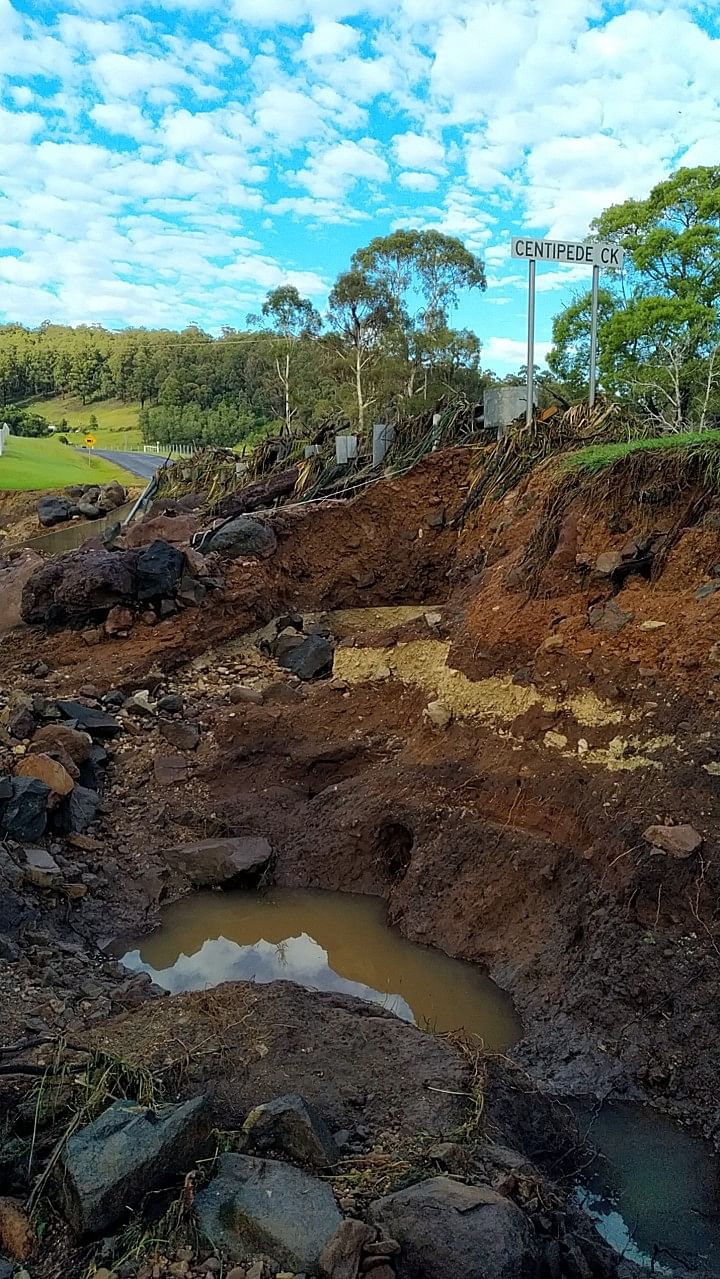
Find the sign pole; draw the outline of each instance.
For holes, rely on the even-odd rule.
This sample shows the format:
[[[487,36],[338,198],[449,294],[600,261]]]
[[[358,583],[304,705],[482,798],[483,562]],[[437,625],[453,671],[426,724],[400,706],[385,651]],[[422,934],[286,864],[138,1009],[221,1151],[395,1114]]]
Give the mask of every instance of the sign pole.
[[[527,392],[526,425],[530,426],[533,420],[534,402],[534,350],[536,262],[532,257],[528,263],[528,327],[527,350]]]
[[[589,407],[593,408],[596,397],[597,342],[598,328],[598,321],[599,265],[593,265],[592,276],[591,332],[589,386]]]

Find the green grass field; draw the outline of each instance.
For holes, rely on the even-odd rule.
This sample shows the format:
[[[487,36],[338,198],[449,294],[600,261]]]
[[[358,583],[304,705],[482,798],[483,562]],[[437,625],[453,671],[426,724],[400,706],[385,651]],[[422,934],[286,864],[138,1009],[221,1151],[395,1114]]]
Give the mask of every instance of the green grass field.
[[[80,453],[52,438],[32,439],[11,436],[7,442],[0,460],[0,492],[56,489],[74,484],[108,483],[115,478],[125,485],[137,485],[143,482],[104,459],[92,457],[89,453]]]
[[[138,426],[139,402],[122,403],[117,400],[105,400],[83,405],[78,397],[66,396],[55,396],[47,399],[28,402],[26,407],[46,418],[49,423],[56,425],[64,418],[70,428],[80,427],[83,432],[90,430],[89,419],[93,413],[97,419],[98,427],[92,431],[96,438],[98,448],[127,451],[142,450],[142,437]],[[72,443],[81,444],[81,439],[74,432],[68,436]]]

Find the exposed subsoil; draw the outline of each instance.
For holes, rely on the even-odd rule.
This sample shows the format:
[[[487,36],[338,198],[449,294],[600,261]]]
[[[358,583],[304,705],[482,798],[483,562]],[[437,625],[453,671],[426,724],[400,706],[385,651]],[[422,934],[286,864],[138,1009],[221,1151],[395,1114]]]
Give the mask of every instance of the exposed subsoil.
[[[453,522],[466,494],[473,449],[431,455],[403,479],[383,481],[353,500],[279,509],[269,515],[279,542],[272,558],[227,564],[224,590],[196,609],[87,649],[78,631],[15,631],[1,640],[2,689],[97,699],[111,688],[183,694],[183,719],[199,724],[200,746],[186,753],[187,781],[172,785],[157,776],[157,757],[171,753],[156,716],[119,712],[126,730],[114,745],[102,814],[86,847],[66,847],[70,878],[87,879],[85,895],[67,898],[24,887],[0,918],[17,948],[0,973],[0,1008],[7,1040],[59,1026],[129,1052],[158,1053],[183,1022],[197,1045],[216,1015],[227,1026],[232,995],[183,996],[146,1005],[147,982],[124,975],[97,950],[115,935],[155,924],[162,904],[190,889],[162,854],[169,846],[215,834],[263,835],[275,848],[273,875],[279,885],[365,892],[385,898],[390,922],[405,935],[486,967],[518,1004],[525,1036],[513,1055],[544,1089],[556,1093],[643,1098],[715,1139],[718,1135],[720,953],[717,938],[719,792],[720,592],[696,599],[720,558],[720,529],[707,517],[676,532],[692,493],[648,514],[632,501],[611,517],[571,502],[546,554],[529,562],[551,483],[546,470],[460,528]],[[304,684],[287,676],[247,635],[288,610],[319,614],[336,639],[335,677]],[[596,557],[625,548],[631,538],[674,531],[673,545],[655,580],[645,566],[610,576],[595,572]],[[659,852],[642,833],[655,824],[689,823],[703,838],[702,848],[683,860]],[[242,1084],[220,1093],[221,1105],[239,1111],[256,1096],[262,1061],[245,1052]],[[374,1135],[398,1123],[384,1080]],[[451,709],[452,723],[439,729],[423,713],[436,697]],[[237,998],[266,1017],[273,997],[249,989]],[[230,700],[237,683],[263,690],[262,705]],[[348,1080],[333,1099],[338,1124],[347,1118]],[[611,602],[624,618],[615,634],[603,608]],[[336,1020],[347,1015],[341,1000],[326,1003]],[[384,1037],[388,1019],[364,1013]],[[41,680],[28,673],[39,660],[50,669]],[[424,606],[409,619],[401,605]]]

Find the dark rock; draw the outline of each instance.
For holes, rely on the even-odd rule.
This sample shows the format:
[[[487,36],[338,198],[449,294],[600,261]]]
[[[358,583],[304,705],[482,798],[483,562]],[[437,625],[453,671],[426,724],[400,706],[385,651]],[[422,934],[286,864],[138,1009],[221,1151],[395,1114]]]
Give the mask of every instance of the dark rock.
[[[114,689],[107,692],[103,697],[103,703],[108,706],[121,707],[123,706],[126,699],[125,694],[119,690]]]
[[[243,1125],[243,1131],[251,1148],[265,1151],[274,1150],[297,1162],[310,1164],[318,1168],[327,1168],[338,1160],[338,1151],[330,1130],[320,1114],[300,1095],[290,1094],[256,1107],[249,1114]]]
[[[362,1221],[349,1219],[342,1222],[335,1234],[328,1242],[321,1255],[319,1265],[320,1273],[328,1279],[356,1279],[359,1269],[364,1248],[375,1238],[376,1230]]]
[[[77,510],[79,514],[90,520],[95,520],[101,517],[103,512],[100,506],[83,499],[77,503]]]
[[[4,776],[0,778],[0,801],[6,800],[12,797],[13,791],[13,786],[12,777]]]
[[[609,634],[616,634],[633,620],[634,614],[625,612],[612,600],[605,603],[591,607],[588,613],[588,621],[591,628],[599,632]]]
[[[122,731],[122,727],[118,720],[99,709],[76,701],[60,700],[57,704],[66,719],[73,721],[93,737],[108,738],[115,737]]]
[[[531,1224],[518,1206],[486,1185],[468,1185],[443,1177],[437,1177],[375,1201],[370,1207],[371,1219],[400,1244],[401,1252],[395,1262],[398,1279],[447,1279],[451,1276],[461,1276],[465,1279],[536,1279],[540,1273],[540,1263]]]
[[[184,873],[195,887],[207,887],[220,884],[229,884],[240,878],[259,874],[268,864],[272,856],[272,847],[268,840],[260,837],[239,837],[210,839],[174,847],[166,850],[164,855],[167,862]]]
[[[73,502],[65,498],[49,496],[41,499],[37,508],[38,520],[43,527],[50,527],[68,520],[71,516]]]
[[[14,1264],[0,1257],[0,1279],[13,1279],[13,1275],[15,1274],[15,1268]]]
[[[249,1261],[261,1251],[270,1255],[282,1265],[295,1271],[317,1272],[320,1256],[342,1221],[330,1186],[310,1174],[289,1164],[236,1154],[223,1154],[218,1158],[216,1175],[197,1196],[195,1206],[199,1228],[215,1248],[224,1252],[230,1261]]]
[[[233,704],[249,703],[258,705],[263,703],[264,699],[264,695],[261,690],[248,686],[242,685],[238,685],[231,688],[228,693],[228,700]]]
[[[84,786],[76,784],[72,793],[66,802],[66,820],[69,831],[77,833],[83,832],[95,821],[100,805],[99,795],[95,791]]]
[[[267,479],[253,482],[239,491],[220,500],[217,510],[221,517],[235,516],[255,510],[267,509],[279,498],[289,495],[293,490],[299,477],[299,469],[295,466],[269,476]]]
[[[102,496],[105,503],[112,509],[116,509],[124,504],[127,500],[127,495],[123,485],[116,481],[114,481],[102,487]]]
[[[12,795],[0,808],[0,834],[23,843],[32,843],[42,837],[46,828],[48,803],[51,795],[50,788],[38,779],[26,777],[15,777],[12,782]]]
[[[100,610],[106,611],[133,598],[135,593],[135,566],[137,551],[114,552],[86,547],[79,550],[52,557],[30,577],[23,590],[21,610],[23,619],[30,623],[50,623],[74,618],[83,619]]]
[[[186,781],[189,775],[188,765],[183,756],[177,755],[170,756],[155,756],[153,763],[154,773],[157,781],[162,785],[171,785]]]
[[[173,1179],[189,1171],[204,1154],[210,1130],[210,1122],[206,1099],[200,1096],[180,1105],[164,1105],[151,1110],[131,1101],[117,1101],[94,1122],[69,1138],[64,1149],[58,1181],[65,1213],[75,1232],[81,1235],[94,1235],[106,1230],[139,1204],[149,1192],[169,1185]]]
[[[207,593],[206,587],[200,582],[186,574],[182,578],[177,591],[177,599],[182,603],[190,607],[199,607],[204,600]]]
[[[27,707],[21,707],[9,717],[7,726],[10,735],[20,741],[25,740],[33,735],[36,725],[36,720],[31,710]]]
[[[273,554],[277,547],[277,540],[273,529],[267,524],[244,515],[240,515],[209,534],[203,541],[201,553],[217,552],[232,559],[240,557],[251,556],[265,558]]]
[[[161,735],[171,744],[179,750],[186,751],[196,750],[200,740],[200,732],[197,724],[186,723],[179,721],[165,721],[160,724]]]
[[[695,594],[695,598],[699,601],[701,601],[712,596],[720,590],[720,582],[710,582],[712,583],[707,583],[698,588]]]
[[[275,622],[276,632],[278,635],[283,631],[287,629],[294,629],[295,631],[302,632],[304,628],[304,620],[301,614],[285,614],[278,617]]]
[[[62,878],[62,872],[56,861],[45,848],[24,848],[25,862],[25,878],[27,882],[38,888],[53,888]]]
[[[157,709],[162,712],[170,714],[182,713],[184,708],[184,700],[182,696],[176,693],[172,693],[162,696],[157,703]]]
[[[294,647],[277,659],[280,666],[290,671],[302,680],[310,680],[330,673],[332,669],[334,650],[333,644],[326,638],[320,635],[314,634],[309,636],[298,646]]]
[[[294,650],[302,646],[306,641],[306,637],[291,629],[289,629],[280,633],[272,644],[271,649],[272,654],[278,661]]]
[[[183,573],[184,562],[182,554],[176,547],[166,542],[156,540],[140,552],[137,561],[137,595],[139,600],[146,600],[173,595]]]

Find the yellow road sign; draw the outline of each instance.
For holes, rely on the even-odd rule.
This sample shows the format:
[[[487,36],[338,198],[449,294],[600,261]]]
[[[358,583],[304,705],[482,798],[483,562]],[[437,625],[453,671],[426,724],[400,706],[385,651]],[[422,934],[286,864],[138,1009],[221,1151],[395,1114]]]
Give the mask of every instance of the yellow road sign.
[[[86,434],[84,441],[86,448],[93,448],[96,443],[96,437],[91,434]]]

